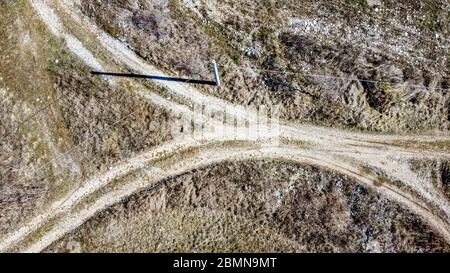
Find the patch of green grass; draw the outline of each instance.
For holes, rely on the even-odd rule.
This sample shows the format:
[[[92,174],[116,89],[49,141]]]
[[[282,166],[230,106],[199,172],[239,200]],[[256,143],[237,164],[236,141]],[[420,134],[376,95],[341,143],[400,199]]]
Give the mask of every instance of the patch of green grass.
[[[378,175],[376,179],[375,179],[373,183],[374,183],[374,186],[379,187],[384,186],[382,185],[388,184],[390,180],[389,179],[385,174],[380,174],[382,175]]]
[[[391,183],[390,179],[386,174],[382,173],[374,168],[366,165],[359,165],[358,168],[359,173],[364,176],[370,175],[375,177],[373,180],[373,185],[376,187],[380,187],[384,185],[387,185]]]

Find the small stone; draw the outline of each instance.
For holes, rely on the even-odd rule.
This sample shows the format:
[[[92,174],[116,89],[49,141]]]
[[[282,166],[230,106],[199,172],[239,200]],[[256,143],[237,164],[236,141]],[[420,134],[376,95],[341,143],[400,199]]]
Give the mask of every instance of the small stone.
[[[381,5],[381,1],[379,0],[367,0],[367,4],[371,7],[372,7],[376,6]]]
[[[73,253],[81,253],[81,244],[79,242],[73,241],[69,241],[66,246],[66,247],[68,251],[68,252]]]

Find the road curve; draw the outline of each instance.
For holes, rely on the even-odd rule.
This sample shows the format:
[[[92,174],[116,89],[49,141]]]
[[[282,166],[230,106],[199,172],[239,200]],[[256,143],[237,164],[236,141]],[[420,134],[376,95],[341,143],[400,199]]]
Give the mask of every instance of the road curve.
[[[69,231],[79,226],[96,212],[103,209],[142,188],[150,186],[167,177],[166,172],[172,176],[226,159],[255,158],[279,158],[298,162],[318,165],[350,176],[373,188],[375,178],[370,174],[362,174],[357,167],[364,164],[380,169],[391,177],[414,189],[418,196],[411,195],[390,184],[374,188],[379,192],[400,203],[422,217],[450,243],[449,225],[450,207],[448,200],[428,182],[420,180],[407,166],[407,160],[415,158],[450,158],[447,153],[396,146],[396,141],[450,141],[449,136],[411,136],[375,135],[351,132],[309,125],[302,125],[285,122],[281,125],[280,137],[286,137],[302,143],[308,143],[307,147],[279,145],[274,146],[268,141],[266,146],[261,146],[261,141],[250,136],[242,127],[237,129],[242,131],[233,137],[210,135],[201,139],[176,141],[153,149],[140,155],[110,167],[106,173],[100,174],[88,180],[79,188],[52,204],[49,208],[16,231],[3,237],[0,242],[0,251],[16,250],[30,252],[39,252]],[[121,43],[100,30],[86,18],[79,13],[74,2],[69,1],[53,2],[42,0],[30,0],[31,5],[53,34],[64,39],[69,49],[91,67],[97,69],[102,69],[103,65],[77,38],[67,32],[68,26],[64,26],[58,16],[58,12],[69,14],[72,20],[96,37],[106,52],[115,58],[125,67],[134,69],[142,73],[165,75],[147,64]],[[180,103],[163,98],[140,86],[135,91],[163,108],[189,113],[189,108],[182,104],[206,104],[215,111],[231,110],[232,115],[254,121],[258,118],[244,108],[204,94],[193,88],[173,83],[160,83],[183,103]],[[161,171],[156,168],[149,168],[146,179],[139,179],[125,184],[120,189],[108,192],[82,211],[73,211],[74,207],[99,189],[106,188],[113,179],[146,167],[163,153],[181,152],[193,148],[201,150],[198,157],[187,158],[175,165],[172,169]],[[53,219],[58,219],[52,228],[36,241],[22,245],[32,233]],[[228,142],[241,139],[246,142],[247,148],[235,148]],[[211,120],[212,126],[219,130],[227,127],[219,121]],[[222,143],[221,148],[210,148],[213,143]],[[437,207],[443,213],[436,213],[433,207]],[[59,7],[57,12],[51,7]]]

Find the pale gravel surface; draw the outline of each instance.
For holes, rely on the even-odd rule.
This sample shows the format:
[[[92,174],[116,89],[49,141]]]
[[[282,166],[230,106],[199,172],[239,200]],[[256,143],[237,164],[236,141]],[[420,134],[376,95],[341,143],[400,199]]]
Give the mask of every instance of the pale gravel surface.
[[[450,242],[450,238],[448,226],[450,211],[448,201],[432,187],[430,181],[421,181],[409,168],[405,162],[399,163],[399,159],[404,158],[436,157],[449,156],[444,153],[429,152],[422,155],[414,149],[400,149],[389,145],[389,142],[399,140],[448,140],[448,136],[430,137],[372,135],[339,131],[339,130],[309,126],[286,124],[282,127],[282,135],[313,144],[306,150],[293,147],[287,150],[283,148],[276,147],[261,149],[251,156],[278,157],[317,164],[355,177],[357,170],[351,162],[343,162],[341,154],[360,162],[368,163],[381,169],[388,174],[404,183],[413,187],[416,192],[428,202],[437,206],[446,213],[448,219],[441,219],[415,202],[422,203],[414,197],[403,194],[389,185],[379,188],[380,192],[402,203],[410,209],[423,217]],[[114,166],[104,175],[100,175],[85,182],[82,187],[70,195],[53,204],[47,212],[30,221],[30,223],[12,234],[8,234],[0,243],[0,251],[4,251],[19,242],[32,232],[59,213],[64,214],[88,194],[106,185],[114,178],[144,166],[148,162],[145,154],[128,161]],[[35,245],[31,245],[26,251],[39,251],[66,233],[81,224],[94,213],[147,185],[145,181],[131,182],[133,186],[125,185],[123,189],[100,198],[94,206],[76,216],[70,215],[47,234]],[[74,36],[67,34],[54,11],[43,1],[32,0],[32,4],[40,16],[54,34],[65,39],[68,48],[85,62],[89,66],[95,69],[102,69],[100,63]],[[119,60],[126,66],[136,69],[143,73],[163,74],[141,60],[123,44],[107,35],[90,23],[84,27],[95,33],[104,48]],[[218,111],[222,111],[225,105],[235,116],[246,117],[250,120],[255,119],[255,115],[247,113],[243,107],[236,107],[219,99],[205,95],[193,88],[175,84],[160,83],[167,89],[184,100],[198,104],[207,103],[210,107]],[[188,111],[185,106],[177,104],[141,89],[140,93],[152,101],[159,100],[159,105],[184,111]],[[221,160],[228,156],[233,158],[233,153],[217,154],[212,152],[202,164],[206,165]],[[65,1],[59,4],[60,8],[65,8],[73,16],[78,16],[74,5]],[[355,178],[372,186],[372,178],[359,175]],[[187,148],[195,143],[185,143],[182,147]],[[77,22],[88,22],[74,17]],[[156,168],[155,177],[161,177]],[[248,141],[248,136],[243,133],[242,137]],[[167,146],[172,148],[177,145],[172,143]],[[375,144],[370,141],[384,142]],[[235,153],[240,157],[244,154]],[[199,166],[189,166],[194,169]],[[216,126],[223,126],[216,122]],[[363,143],[369,147],[362,147]]]
[[[42,237],[34,244],[24,250],[26,252],[40,252],[67,233],[78,227],[97,212],[102,210],[118,202],[124,198],[155,183],[168,177],[179,175],[192,169],[196,169],[226,160],[241,160],[259,158],[270,158],[288,160],[301,163],[312,164],[336,171],[357,179],[365,185],[372,188],[375,178],[370,175],[364,175],[358,174],[358,170],[354,165],[330,159],[324,160],[326,154],[319,154],[314,151],[306,151],[293,147],[269,147],[260,148],[232,148],[228,147],[221,149],[211,149],[207,148],[195,157],[190,157],[177,161],[177,164],[171,165],[162,171],[158,168],[152,168],[146,171],[147,179],[138,179],[125,184],[118,189],[107,193],[97,199],[93,205],[91,205],[79,212],[69,212],[58,224]],[[383,186],[378,191],[390,198],[398,201],[402,203],[422,217],[433,227],[450,243],[450,234],[446,225],[442,220],[427,212],[418,204],[397,193],[397,190],[388,186]]]

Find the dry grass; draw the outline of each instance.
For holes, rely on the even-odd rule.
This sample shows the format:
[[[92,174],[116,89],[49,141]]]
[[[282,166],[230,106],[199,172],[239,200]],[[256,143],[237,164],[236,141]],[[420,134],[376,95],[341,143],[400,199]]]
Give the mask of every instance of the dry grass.
[[[149,62],[166,71],[189,76],[206,78],[211,76],[208,66],[210,59],[219,60],[224,85],[218,93],[209,88],[199,87],[203,91],[233,102],[246,105],[283,104],[282,117],[290,120],[380,132],[418,132],[438,130],[448,130],[448,98],[442,91],[431,88],[427,90],[415,87],[402,87],[400,83],[448,88],[448,61],[445,57],[449,46],[435,37],[434,29],[443,37],[448,37],[448,14],[441,1],[426,1],[418,6],[405,1],[384,1],[384,5],[378,13],[364,1],[334,1],[321,3],[322,10],[316,9],[317,1],[306,1],[300,5],[294,1],[275,2],[271,1],[222,1],[215,6],[199,0],[188,1],[201,8],[189,7],[176,0],[161,3],[142,1],[139,8],[130,1],[110,2],[98,1],[83,1],[83,10],[108,32],[127,41],[131,48]],[[320,74],[395,82],[394,85],[365,83],[359,84],[346,80],[313,78],[299,74],[279,74],[242,70],[242,66],[291,72],[306,71],[311,74]],[[314,23],[308,31],[296,25],[305,22]],[[385,24],[387,19],[402,23]],[[379,26],[374,34],[374,23]],[[435,66],[438,57],[443,59]],[[424,39],[431,42],[416,42]],[[414,48],[411,55],[408,48]]]
[[[78,59],[68,52],[63,42],[48,33],[46,28],[35,16],[28,2],[20,0],[1,2],[0,9],[2,16],[0,20],[0,60],[2,64],[0,68],[0,136],[1,140],[0,149],[0,233],[5,234],[36,213],[75,188],[88,176],[103,169],[108,165],[147,148],[171,139],[170,130],[170,119],[167,112],[143,100],[122,85],[112,89],[100,79],[91,77],[88,68]],[[131,112],[135,114],[126,118]],[[31,115],[38,112],[36,116]]]
[[[182,252],[275,251],[287,252],[294,251],[323,252],[366,252],[375,251],[394,252],[449,251],[448,245],[419,218],[394,203],[344,176],[325,170],[310,166],[272,160],[225,162],[189,172],[161,182],[161,186],[141,191],[93,217],[78,229],[50,247],[47,251],[66,251],[66,242],[75,241],[80,242],[83,252],[113,252],[117,251],[138,252]]]

